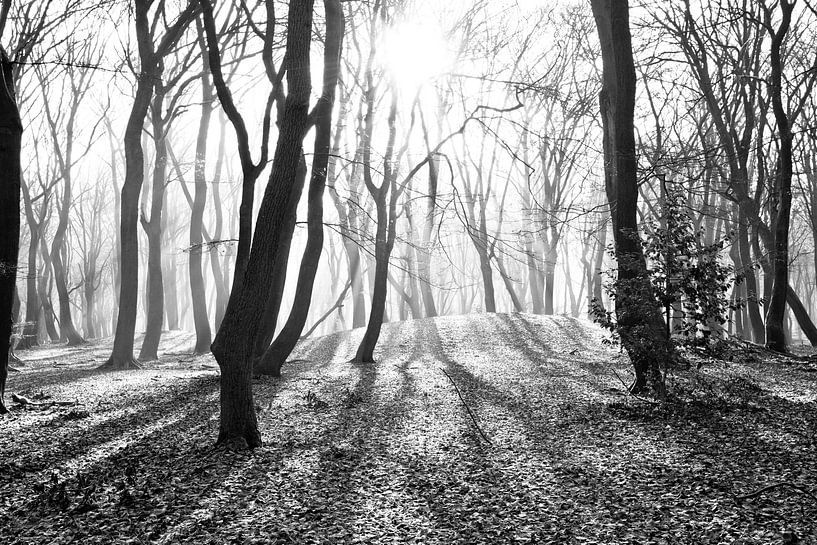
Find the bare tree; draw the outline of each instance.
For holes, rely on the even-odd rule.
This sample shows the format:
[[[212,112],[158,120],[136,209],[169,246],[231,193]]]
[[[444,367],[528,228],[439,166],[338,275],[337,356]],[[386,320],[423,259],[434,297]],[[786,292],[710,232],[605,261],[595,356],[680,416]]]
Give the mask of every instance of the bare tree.
[[[234,286],[223,321],[211,348],[221,369],[221,413],[218,443],[239,448],[255,447],[261,444],[253,398],[251,378],[254,354],[260,332],[256,324],[258,317],[265,313],[275,290],[270,281],[279,260],[288,258],[280,250],[283,228],[292,207],[291,198],[302,159],[303,140],[309,125],[309,99],[311,91],[310,54],[313,14],[313,1],[290,2],[287,22],[286,61],[287,94],[279,124],[279,135],[273,159],[272,173],[261,204],[246,269],[238,286]],[[210,62],[216,81],[215,71],[219,61],[212,56],[214,42],[212,12],[204,6],[205,23],[211,55]]]
[[[198,8],[198,2],[191,1],[161,37],[154,35],[157,25],[151,23],[149,13],[153,0],[135,0],[134,13],[140,64],[140,69],[133,106],[127,124],[124,141],[126,169],[121,198],[120,254],[121,262],[120,267],[121,275],[118,316],[113,351],[109,359],[102,367],[109,369],[122,369],[139,366],[133,355],[138,293],[138,247],[137,228],[139,213],[139,196],[144,178],[144,155],[141,139],[142,132],[155,87],[161,78],[164,57],[170,52],[193,19]],[[162,3],[154,13],[154,23],[167,17]]]
[[[651,390],[663,396],[664,386],[660,365],[672,360],[670,341],[662,324],[658,304],[653,298],[644,255],[638,234],[637,217],[637,167],[633,124],[636,82],[629,24],[629,0],[590,0],[600,39],[603,67],[600,103],[604,134],[604,165],[606,190],[612,218],[618,281],[626,289],[620,289],[615,301],[618,329],[621,340],[632,361],[636,376],[630,390],[636,393]],[[645,349],[644,343],[649,343],[651,349]]]

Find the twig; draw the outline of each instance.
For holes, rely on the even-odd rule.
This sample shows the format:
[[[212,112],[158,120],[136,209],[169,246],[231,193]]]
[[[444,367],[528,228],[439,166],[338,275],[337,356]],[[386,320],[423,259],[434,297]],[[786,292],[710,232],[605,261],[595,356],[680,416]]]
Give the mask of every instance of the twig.
[[[754,498],[764,493],[777,488],[787,487],[801,493],[817,502],[817,494],[802,486],[787,481],[783,481],[768,485],[748,494],[734,497],[737,502]]]
[[[630,396],[640,401],[650,404],[655,405],[659,405],[659,403],[655,401],[644,398],[633,393],[630,388],[623,380],[617,372],[614,367],[610,366],[610,368],[615,375],[624,387],[625,391]]]
[[[342,307],[345,296],[352,284],[352,279],[350,278],[333,306],[313,324],[309,330],[300,337],[300,340],[303,340],[310,336],[324,320],[328,318],[335,310]]]
[[[482,437],[487,443],[492,445],[492,441],[488,438],[479,425],[473,413],[461,394],[460,391],[452,377],[443,369],[441,368],[442,373],[447,377],[454,387],[457,394],[460,400],[465,408],[471,419],[474,425],[477,429]]]

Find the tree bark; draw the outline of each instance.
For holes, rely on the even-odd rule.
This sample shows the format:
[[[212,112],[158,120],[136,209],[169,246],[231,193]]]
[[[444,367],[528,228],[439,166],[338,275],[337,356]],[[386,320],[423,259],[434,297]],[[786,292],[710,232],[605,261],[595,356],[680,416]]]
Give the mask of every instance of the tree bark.
[[[256,338],[256,344],[254,352],[254,360],[257,365],[272,341],[277,327],[279,314],[284,292],[288,266],[290,250],[297,218],[297,208],[302,194],[307,172],[307,167],[303,155],[297,166],[295,180],[285,206],[286,212],[283,221],[279,227],[278,242],[274,251],[280,255],[275,260],[275,265],[270,277],[271,291],[266,307],[258,323],[259,332]]]
[[[774,241],[772,257],[773,265],[773,282],[766,315],[766,348],[780,352],[787,352],[788,348],[784,324],[786,305],[789,287],[789,231],[792,199],[791,186],[793,171],[793,160],[792,156],[793,138],[791,130],[791,121],[783,103],[782,75],[783,67],[781,52],[790,25],[794,4],[786,0],[780,0],[779,6],[783,15],[778,29],[772,33],[770,62],[771,66],[770,89],[772,107],[778,131],[778,168],[775,192],[772,197],[777,206],[773,224]]]
[[[19,250],[21,183],[21,167],[20,162],[22,127],[15,94],[12,65],[4,49],[0,48],[0,76],[3,80],[0,90],[0,234],[0,313],[0,414],[8,412],[4,403],[4,396],[6,384],[13,326],[13,311]]]
[[[603,86],[600,95],[601,116],[603,121],[606,192],[611,211],[620,290],[615,301],[618,329],[622,344],[632,359],[636,377],[631,389],[635,393],[651,390],[659,396],[665,395],[661,364],[671,359],[672,349],[661,319],[658,303],[653,297],[637,227],[637,166],[633,125],[636,82],[629,25],[629,8],[627,0],[590,0],[600,39],[603,65]]]
[[[276,261],[283,257],[279,251],[281,229],[288,213],[289,199],[297,179],[299,164],[302,159],[302,143],[308,127],[309,98],[311,93],[310,66],[310,49],[312,32],[313,0],[289,3],[286,45],[287,70],[286,75],[288,92],[279,124],[279,135],[273,159],[272,173],[261,203],[250,253],[238,288],[234,287],[223,321],[211,349],[221,369],[220,424],[218,443],[235,448],[253,448],[263,443],[258,429],[252,389],[252,360],[258,329],[252,325],[267,307],[272,289],[270,278],[276,267]],[[206,19],[210,6],[204,8]],[[212,46],[208,29],[208,43]],[[215,67],[211,56],[211,70]]]
[[[202,106],[196,146],[196,154],[194,172],[194,196],[191,214],[190,233],[190,245],[188,265],[196,340],[194,351],[197,355],[209,352],[212,339],[207,310],[204,280],[202,270],[202,257],[204,249],[202,243],[203,216],[206,203],[207,187],[205,175],[206,171],[207,143],[208,130],[213,107],[213,94],[212,87],[206,74],[206,55],[202,55],[205,59],[205,73],[201,75],[202,93]],[[215,256],[211,255],[211,259],[217,259],[217,252]]]
[[[255,373],[279,376],[281,367],[294,348],[304,328],[309,310],[314,282],[323,248],[323,198],[328,172],[335,170],[328,165],[335,160],[329,156],[332,136],[332,112],[340,67],[340,57],[344,27],[343,12],[339,0],[325,0],[326,24],[326,41],[324,50],[323,91],[314,112],[316,130],[311,177],[308,193],[307,240],[302,259],[293,303],[289,316],[278,336],[265,352],[255,368]]]
[[[145,210],[139,220],[147,235],[148,243],[147,285],[146,295],[147,313],[145,333],[139,356],[140,361],[158,361],[158,350],[164,319],[164,289],[162,263],[162,248],[163,216],[167,161],[166,124],[163,115],[164,101],[166,90],[160,81],[157,80],[151,110],[151,121],[155,154],[152,181],[150,216],[149,220],[145,218]]]
[[[33,209],[33,202],[25,183],[21,181],[22,192],[25,208],[25,213],[30,235],[27,257],[26,298],[26,304],[25,323],[20,341],[16,349],[28,349],[39,345],[39,335],[42,312],[42,305],[37,289],[37,255],[41,241],[43,224],[48,207],[49,191],[44,189],[41,195],[42,201],[37,218]]]

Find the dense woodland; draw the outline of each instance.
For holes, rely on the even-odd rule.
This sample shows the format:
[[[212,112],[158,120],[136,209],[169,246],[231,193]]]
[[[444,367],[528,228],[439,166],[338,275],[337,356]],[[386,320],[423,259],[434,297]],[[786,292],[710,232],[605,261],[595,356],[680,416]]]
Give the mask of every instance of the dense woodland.
[[[817,7],[806,0],[536,1],[315,0],[2,0],[0,15],[0,289],[1,413],[7,381],[16,392],[38,387],[30,363],[95,352],[81,377],[134,377],[184,357],[216,359],[219,421],[211,439],[230,452],[265,446],[266,396],[297,374],[312,373],[304,349],[341,338],[349,353],[339,367],[383,373],[406,329],[429,336],[428,324],[457,324],[487,332],[480,344],[532,337],[559,347],[557,323],[588,332],[564,360],[591,348],[599,362],[626,355],[626,364],[612,370],[632,409],[683,419],[704,368],[715,360],[801,366],[772,380],[798,380],[805,415],[815,413],[808,346],[817,346],[817,46]],[[449,369],[440,384],[453,387],[481,446],[492,443],[472,409],[480,385]],[[447,340],[435,330],[425,353],[420,340],[411,361],[438,357]],[[781,486],[816,504],[814,490],[787,477]],[[49,405],[14,393],[15,412]],[[304,392],[307,410],[322,410],[327,404],[311,390]],[[216,403],[181,396],[191,414]],[[351,385],[342,408],[369,399]],[[165,348],[182,337],[191,341],[180,353]],[[510,372],[500,356],[487,374]],[[530,365],[548,356],[525,352]],[[782,539],[795,544],[797,533],[786,530]],[[785,406],[783,420],[801,409]]]

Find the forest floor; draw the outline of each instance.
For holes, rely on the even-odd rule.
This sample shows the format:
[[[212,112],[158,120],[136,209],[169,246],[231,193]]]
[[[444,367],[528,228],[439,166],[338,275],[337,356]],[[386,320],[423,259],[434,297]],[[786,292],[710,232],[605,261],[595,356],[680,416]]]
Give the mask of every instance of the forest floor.
[[[734,351],[730,361],[701,360],[702,368],[674,372],[668,379],[678,399],[659,405],[624,394],[630,375],[627,358],[601,343],[602,332],[586,322],[563,317],[487,314],[401,322],[384,326],[376,365],[349,365],[362,331],[343,332],[304,341],[280,379],[259,378],[254,385],[264,446],[251,452],[232,452],[213,448],[218,426],[218,369],[211,356],[190,356],[191,334],[175,332],[164,335],[161,359],[135,371],[102,373],[94,369],[109,356],[110,343],[44,348],[19,353],[25,364],[11,375],[7,400],[14,412],[0,419],[0,543],[620,543],[817,543],[817,364],[811,359],[771,358],[761,350]],[[43,405],[11,404],[11,392]]]

